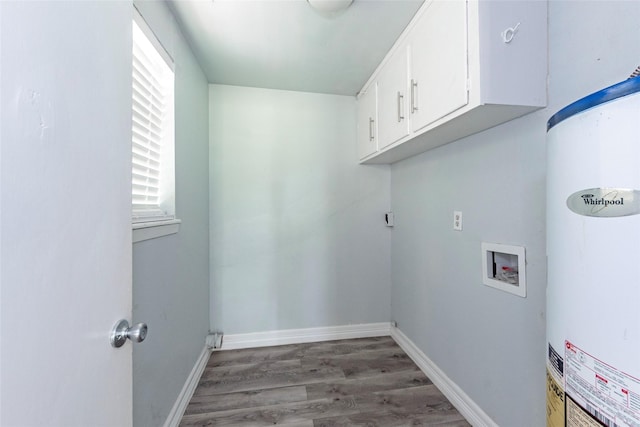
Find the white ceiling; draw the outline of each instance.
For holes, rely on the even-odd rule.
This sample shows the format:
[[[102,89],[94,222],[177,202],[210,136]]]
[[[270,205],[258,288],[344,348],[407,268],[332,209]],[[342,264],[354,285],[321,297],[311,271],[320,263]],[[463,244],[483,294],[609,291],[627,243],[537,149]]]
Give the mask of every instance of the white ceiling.
[[[359,91],[416,12],[423,0],[355,0],[347,10],[334,17],[326,17],[312,9],[306,0],[169,0],[169,4],[175,14],[211,83],[346,95],[354,95]]]

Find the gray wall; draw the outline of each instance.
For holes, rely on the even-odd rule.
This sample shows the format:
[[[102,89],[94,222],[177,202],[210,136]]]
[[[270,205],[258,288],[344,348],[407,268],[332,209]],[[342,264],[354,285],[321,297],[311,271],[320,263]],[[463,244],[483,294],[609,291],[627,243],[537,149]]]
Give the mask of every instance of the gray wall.
[[[133,368],[134,426],[158,426],[164,423],[198,357],[203,349],[209,323],[208,176],[208,83],[164,2],[139,1],[136,5],[149,25],[175,60],[176,175],[176,216],[183,221],[177,234],[136,243],[133,248],[133,320],[148,322],[149,333],[145,343],[133,346]]]
[[[389,166],[358,166],[356,150],[356,103],[353,97],[325,95],[228,86],[210,85],[211,313],[211,325],[229,334],[389,321],[390,310],[390,237],[382,216],[389,209]]]
[[[501,426],[540,426],[545,424],[545,298],[546,276],[545,249],[545,142],[546,120],[559,109],[585,95],[625,79],[638,64],[640,56],[640,2],[550,1],[549,6],[549,105],[547,109],[395,164],[391,168],[392,207],[396,215],[396,225],[392,234],[392,317],[409,338]],[[481,285],[481,241],[522,245],[526,247],[528,296],[524,299]],[[463,210],[464,231],[452,231],[453,210]]]

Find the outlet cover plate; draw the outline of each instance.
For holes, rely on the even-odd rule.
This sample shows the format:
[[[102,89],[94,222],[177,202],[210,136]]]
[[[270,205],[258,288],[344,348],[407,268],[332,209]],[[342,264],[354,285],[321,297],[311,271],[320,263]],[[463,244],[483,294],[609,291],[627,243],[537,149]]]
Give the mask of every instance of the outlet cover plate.
[[[453,214],[453,229],[457,231],[462,231],[462,211],[454,211]]]

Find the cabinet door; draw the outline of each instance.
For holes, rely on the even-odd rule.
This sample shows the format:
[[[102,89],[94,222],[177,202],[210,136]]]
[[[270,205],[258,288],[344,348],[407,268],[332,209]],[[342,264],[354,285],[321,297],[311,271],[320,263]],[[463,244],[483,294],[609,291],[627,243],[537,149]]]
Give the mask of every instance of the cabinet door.
[[[468,100],[467,78],[467,1],[463,0],[439,1],[432,1],[416,25],[410,42],[411,62],[410,100],[411,122],[412,131],[417,131],[435,121],[467,104]]]
[[[360,98],[358,101],[358,153],[360,160],[378,151],[378,139],[377,130],[378,126],[377,111],[377,84],[374,82]]]
[[[401,139],[409,134],[408,105],[407,97],[408,81],[407,46],[398,49],[393,55],[384,67],[378,78],[378,112],[379,126],[378,131],[379,141],[378,148],[381,149]]]

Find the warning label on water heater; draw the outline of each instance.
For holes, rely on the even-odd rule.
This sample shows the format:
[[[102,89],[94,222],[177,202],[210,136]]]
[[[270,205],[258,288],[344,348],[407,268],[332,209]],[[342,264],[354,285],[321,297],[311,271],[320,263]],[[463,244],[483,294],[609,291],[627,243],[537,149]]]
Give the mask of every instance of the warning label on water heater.
[[[567,413],[567,426],[577,426],[586,425],[579,421],[578,412],[580,408],[603,425],[610,427],[640,427],[640,379],[628,375],[597,359],[570,342],[566,340],[564,361],[565,377],[565,393],[571,400],[566,399]],[[576,419],[575,423],[571,423],[571,418]]]
[[[547,413],[546,424],[547,427],[565,427],[564,418],[565,413],[564,402],[564,394],[561,386],[556,380],[547,367],[547,388],[546,409]]]

